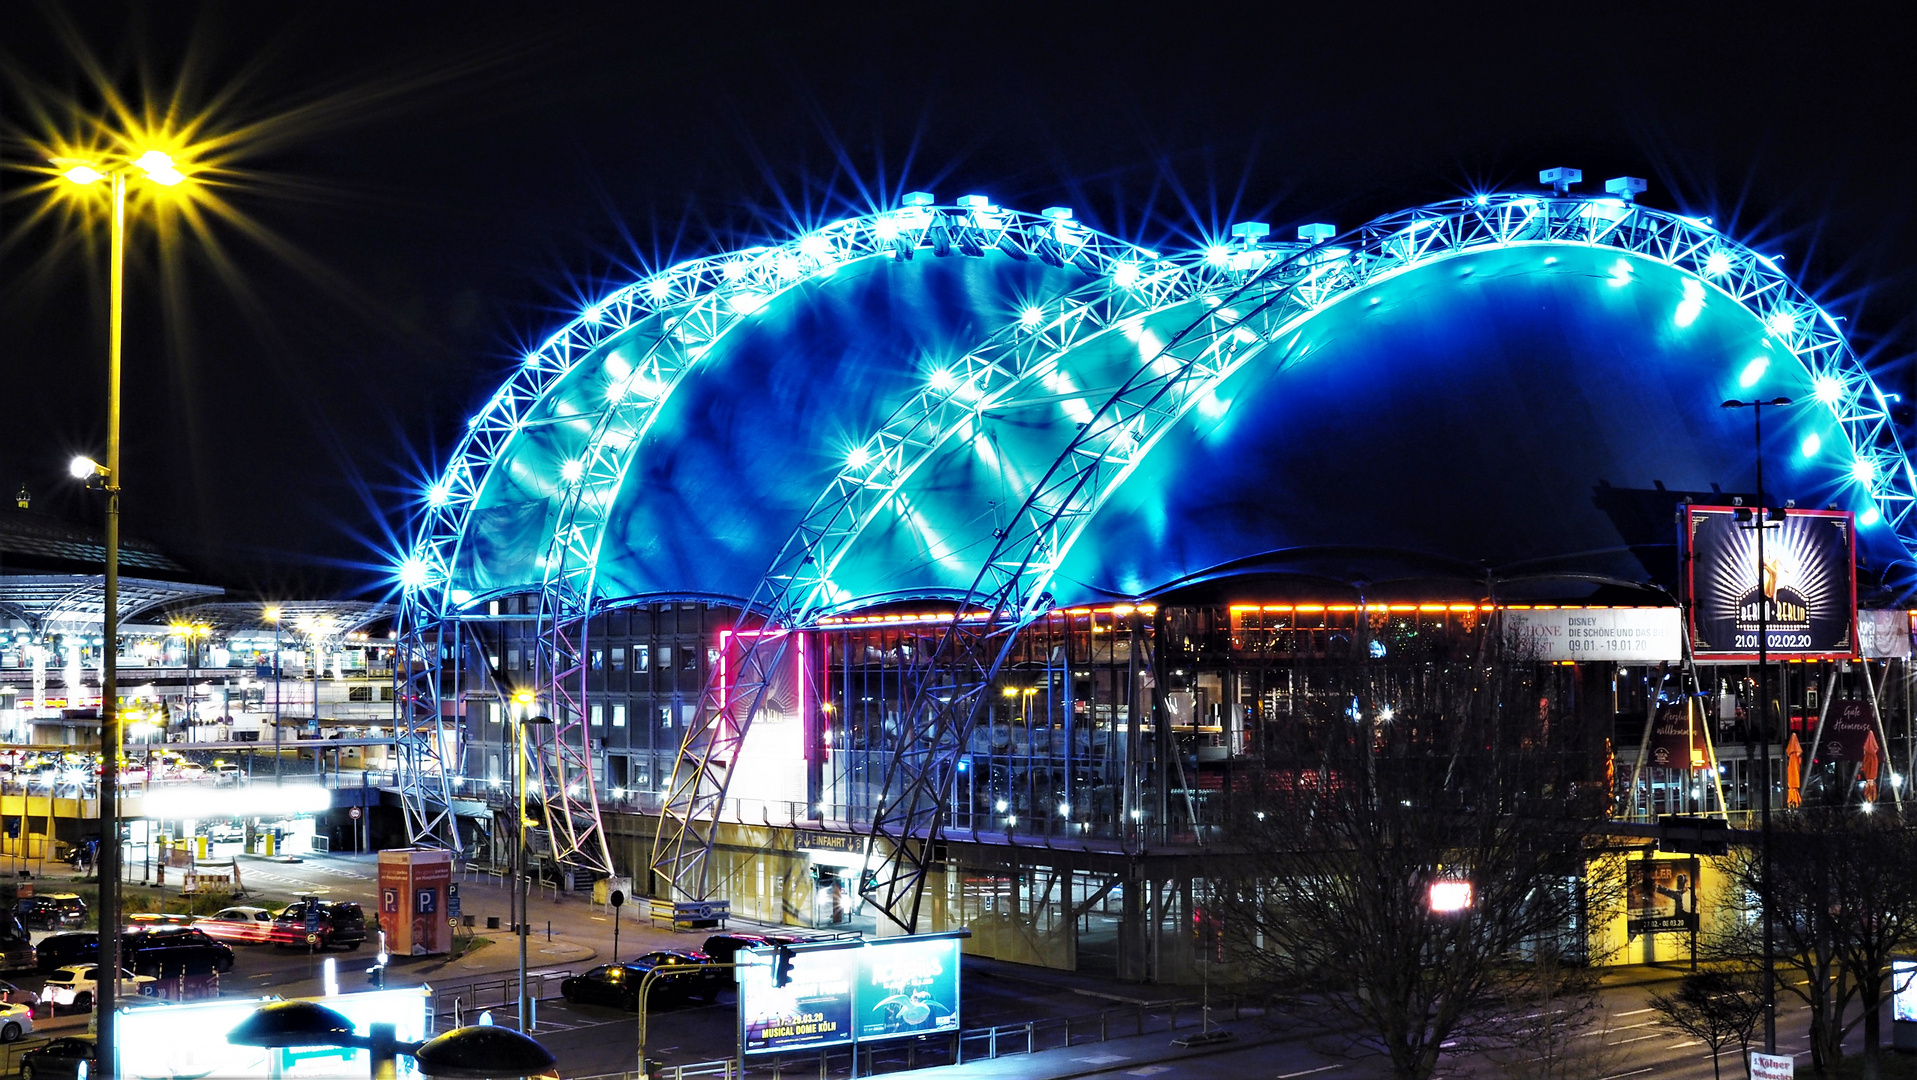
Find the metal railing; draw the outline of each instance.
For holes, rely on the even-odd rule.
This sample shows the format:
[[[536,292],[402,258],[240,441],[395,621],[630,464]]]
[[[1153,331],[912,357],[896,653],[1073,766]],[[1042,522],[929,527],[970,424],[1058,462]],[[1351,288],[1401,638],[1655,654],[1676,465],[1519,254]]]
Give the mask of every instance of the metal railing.
[[[513,973],[498,978],[477,981],[459,986],[435,990],[429,1000],[430,1013],[436,1020],[442,1017],[470,1024],[470,1017],[484,1010],[498,1008],[516,1008],[518,999],[518,975]],[[560,998],[560,984],[575,973],[570,969],[532,971],[528,973],[529,996],[536,1001]]]
[[[694,1077],[782,1080],[786,1072],[797,1078],[832,1078],[957,1064],[1015,1054],[1025,1054],[1176,1030],[1201,1024],[1200,1005],[1181,999],[1131,1004],[1094,1013],[967,1030],[953,1035],[906,1038],[859,1047],[856,1072],[850,1047],[790,1054],[758,1055],[743,1062],[730,1059],[673,1065],[664,1063],[649,1077],[638,1071],[601,1074],[576,1080],[677,1080]],[[1232,1019],[1241,1017],[1241,1004],[1236,1001],[1212,1008],[1214,1019],[1228,1010]]]

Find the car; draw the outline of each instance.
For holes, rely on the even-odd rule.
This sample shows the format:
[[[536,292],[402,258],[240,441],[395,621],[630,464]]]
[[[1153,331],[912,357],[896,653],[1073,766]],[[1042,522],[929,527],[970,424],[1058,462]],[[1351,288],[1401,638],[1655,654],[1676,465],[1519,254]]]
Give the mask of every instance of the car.
[[[284,909],[275,919],[274,940],[278,944],[308,946],[307,913],[310,907],[318,910],[316,941],[312,943],[322,950],[336,946],[350,951],[358,949],[367,937],[363,913],[359,903],[328,901],[306,897]]]
[[[773,935],[737,932],[707,936],[701,950],[715,963],[733,963],[738,952],[742,950],[792,944],[803,939],[784,935]]]
[[[97,1048],[91,1039],[72,1037],[61,1037],[23,1054],[19,1060],[21,1080],[76,1080],[83,1075],[93,1076],[98,1074]]]
[[[45,938],[38,945],[36,951],[36,966],[41,973],[50,973],[65,965],[84,962],[97,962],[99,941],[98,934],[93,932],[59,933]]]
[[[0,980],[0,1004],[13,1005],[24,1005],[31,1007],[39,1004],[40,998],[36,992],[22,988],[8,981]]]
[[[210,916],[195,920],[192,925],[210,937],[220,941],[249,944],[261,944],[276,940],[275,914],[267,908],[248,906],[238,906],[223,909]]]
[[[213,772],[217,786],[230,786],[244,783],[247,778],[239,765],[226,763],[222,763],[215,766]]]
[[[37,968],[37,951],[31,942],[23,937],[0,937],[0,970],[14,971],[19,970],[31,970]]]
[[[561,982],[561,994],[570,1003],[606,1004],[636,1012],[642,983],[651,972],[658,971],[647,994],[656,1005],[662,996],[681,999],[694,998],[709,1002],[732,983],[729,970],[697,966],[712,963],[713,959],[702,952],[671,950],[647,953],[633,961],[617,965],[603,965]]]
[[[32,1008],[25,1004],[10,1004],[0,1005],[0,1043],[13,1043],[34,1030]]]
[[[60,968],[47,977],[42,998],[53,1005],[69,1005],[81,1009],[91,1009],[98,984],[98,976],[101,969],[92,965],[69,965]],[[119,982],[119,992],[123,997],[144,996],[152,997],[157,994],[157,980],[154,976],[141,975],[122,969],[122,976]]]
[[[230,971],[236,961],[231,947],[213,939],[200,929],[188,926],[163,926],[151,928],[138,928],[123,935],[123,963],[141,975],[201,974]]]
[[[20,897],[14,904],[13,913],[26,929],[48,931],[72,929],[84,925],[88,909],[84,900],[76,894],[62,893],[43,896]]]

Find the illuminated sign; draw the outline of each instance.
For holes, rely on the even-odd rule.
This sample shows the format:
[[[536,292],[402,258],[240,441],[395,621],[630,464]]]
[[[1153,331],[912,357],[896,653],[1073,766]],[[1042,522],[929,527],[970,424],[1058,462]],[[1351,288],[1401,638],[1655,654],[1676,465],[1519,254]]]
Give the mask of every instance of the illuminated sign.
[[[1917,959],[1893,959],[1891,966],[1892,975],[1891,988],[1893,1019],[1897,1021],[1917,1022]]]
[[[774,986],[775,949],[750,950],[737,954],[742,1045],[747,1053],[837,1046],[958,1030],[960,1017],[959,934],[793,946],[791,977],[786,987]]]
[[[1588,660],[1645,663],[1682,660],[1681,623],[1676,608],[1559,608],[1538,610],[1506,609],[1502,614],[1504,628],[1516,647],[1541,662]]]
[[[1627,896],[1627,932],[1632,937],[1648,934],[1695,931],[1698,927],[1697,888],[1700,860],[1694,859],[1644,859],[1628,863],[1629,884]]]
[[[1764,563],[1760,580],[1757,553],[1757,511],[1750,521],[1737,521],[1735,508],[1686,506],[1684,517],[1684,552],[1689,564],[1685,577],[1691,613],[1695,657],[1704,660],[1746,660],[1756,658],[1760,625],[1764,625],[1770,655],[1791,658],[1850,658],[1857,652],[1854,521],[1848,512],[1788,509],[1781,521],[1767,522],[1763,531]]]
[[[361,1077],[370,1075],[370,1062],[365,1050],[328,1047],[269,1049],[229,1044],[227,1035],[269,999],[225,1000],[123,1008],[119,1012],[115,1035],[123,1076],[145,1080],[182,1077],[269,1078]],[[369,1035],[372,1023],[393,1023],[399,1041],[419,1041],[431,1036],[425,987],[341,995],[316,1000],[350,1018],[357,1034]],[[402,1055],[398,1062],[399,1076],[419,1076],[412,1058]]]

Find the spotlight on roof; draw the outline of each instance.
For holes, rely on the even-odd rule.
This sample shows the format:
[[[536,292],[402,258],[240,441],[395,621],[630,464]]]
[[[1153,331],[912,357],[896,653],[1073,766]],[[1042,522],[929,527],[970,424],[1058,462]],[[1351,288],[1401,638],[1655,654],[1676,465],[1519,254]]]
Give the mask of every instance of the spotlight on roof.
[[[1635,197],[1647,190],[1648,185],[1645,179],[1627,176],[1606,180],[1605,189],[1608,193],[1618,196],[1628,202],[1634,201]]]
[[[1234,224],[1231,228],[1231,234],[1234,239],[1238,240],[1248,247],[1256,245],[1271,233],[1271,228],[1268,223],[1251,221]]]
[[[1313,223],[1299,226],[1298,237],[1311,245],[1321,244],[1335,236],[1337,231],[1334,225],[1326,223]]]
[[[928,207],[934,204],[934,194],[927,192],[909,192],[902,197],[902,205],[909,207]]]
[[[1564,167],[1558,167],[1542,170],[1539,175],[1540,183],[1550,185],[1556,194],[1561,196],[1568,194],[1570,187],[1583,181],[1583,175],[1580,169]]]

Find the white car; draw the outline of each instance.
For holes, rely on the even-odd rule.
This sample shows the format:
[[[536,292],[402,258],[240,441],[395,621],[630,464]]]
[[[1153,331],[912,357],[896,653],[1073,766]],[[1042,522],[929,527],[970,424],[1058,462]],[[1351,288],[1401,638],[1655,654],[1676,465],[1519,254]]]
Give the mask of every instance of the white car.
[[[11,1043],[34,1031],[32,1008],[24,1004],[0,1004],[0,1043]]]
[[[47,978],[42,995],[43,999],[55,1005],[69,1005],[84,1009],[91,1008],[94,1000],[99,970],[95,965],[74,965],[60,968]],[[122,997],[155,996],[157,992],[155,976],[135,975],[123,969],[118,991]]]
[[[223,909],[211,916],[194,920],[191,925],[218,940],[239,943],[265,943],[275,939],[274,928],[275,913],[267,908],[247,906],[237,906]]]

